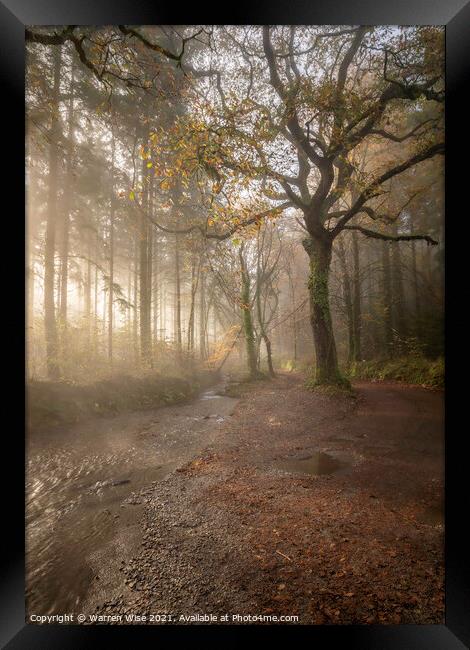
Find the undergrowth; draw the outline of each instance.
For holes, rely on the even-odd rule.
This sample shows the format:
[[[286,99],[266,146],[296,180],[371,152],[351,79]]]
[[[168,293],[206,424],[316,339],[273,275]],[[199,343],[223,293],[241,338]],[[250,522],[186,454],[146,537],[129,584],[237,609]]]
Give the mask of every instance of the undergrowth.
[[[416,384],[427,387],[438,388],[443,388],[445,382],[444,359],[440,357],[434,360],[431,360],[419,355],[414,355],[386,360],[364,361],[351,364],[348,371],[348,378],[353,379],[394,380],[412,384]]]

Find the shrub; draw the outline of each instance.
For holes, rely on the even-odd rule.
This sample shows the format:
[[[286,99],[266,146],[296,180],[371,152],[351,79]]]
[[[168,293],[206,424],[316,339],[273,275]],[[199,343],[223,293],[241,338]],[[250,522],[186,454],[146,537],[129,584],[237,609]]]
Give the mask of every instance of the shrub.
[[[395,380],[411,384],[418,384],[426,387],[439,388],[443,388],[445,379],[444,366],[444,359],[440,357],[434,360],[427,359],[422,355],[413,355],[386,360],[366,361],[353,363],[349,368],[348,375],[351,379]]]

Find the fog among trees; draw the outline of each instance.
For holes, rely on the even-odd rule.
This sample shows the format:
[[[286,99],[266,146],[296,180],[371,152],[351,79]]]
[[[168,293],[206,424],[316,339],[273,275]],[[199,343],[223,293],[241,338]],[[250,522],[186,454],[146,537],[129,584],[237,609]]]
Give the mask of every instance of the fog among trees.
[[[435,359],[443,353],[443,30],[435,27],[187,27],[64,27],[27,29],[27,288],[28,376],[33,379],[84,381],[121,373],[182,367],[236,365],[255,377],[301,366],[313,366],[315,383],[341,383],[354,364],[410,355]]]
[[[64,26],[26,28],[26,262],[27,348],[26,609],[31,623],[197,624],[201,623],[402,624],[444,624],[444,446],[443,423],[444,351],[444,29],[436,26]]]

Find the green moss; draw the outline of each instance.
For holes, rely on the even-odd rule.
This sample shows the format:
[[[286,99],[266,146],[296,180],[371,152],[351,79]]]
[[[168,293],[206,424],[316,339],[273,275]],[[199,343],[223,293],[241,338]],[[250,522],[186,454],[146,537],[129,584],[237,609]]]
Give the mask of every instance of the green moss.
[[[351,364],[348,373],[349,378],[384,380],[393,380],[411,384],[418,384],[426,387],[439,388],[443,388],[445,383],[444,360],[442,357],[435,360],[431,360],[419,355],[414,355],[387,360],[367,361]]]
[[[308,283],[308,287],[311,297],[312,303],[320,309],[324,319],[329,325],[330,321],[329,297],[328,282],[328,272],[320,270],[314,260],[311,260],[310,267],[310,273]]]
[[[309,389],[329,394],[340,392],[345,392],[349,393],[353,391],[349,379],[338,372],[334,377],[326,377],[318,376],[318,372],[314,369],[312,369],[304,385]]]

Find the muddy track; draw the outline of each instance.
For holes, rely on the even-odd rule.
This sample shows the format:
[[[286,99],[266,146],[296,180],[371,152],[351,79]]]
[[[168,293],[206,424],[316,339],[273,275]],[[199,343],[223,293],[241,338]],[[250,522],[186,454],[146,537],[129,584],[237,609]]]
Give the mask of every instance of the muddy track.
[[[88,594],[100,577],[93,567],[93,557],[104,549],[105,560],[99,571],[101,575],[108,563],[107,552],[119,552],[123,558],[127,547],[132,548],[141,540],[140,524],[142,501],[135,493],[155,481],[160,481],[210,443],[225,419],[230,417],[236,403],[234,399],[218,396],[216,386],[189,403],[89,420],[75,425],[53,428],[47,435],[29,436],[27,452],[26,501],[27,530],[26,545],[27,587],[26,592],[27,611],[35,614],[80,613]]]
[[[232,417],[222,422],[207,449],[162,479],[131,494],[140,509],[138,517],[97,552],[91,562],[94,577],[81,610],[88,614],[125,615],[154,616],[167,615],[173,623],[192,622],[180,616],[229,615],[299,616],[299,623],[387,623],[442,624],[444,613],[443,572],[443,393],[388,383],[356,383],[357,398],[323,396],[304,389],[302,375],[282,375],[271,382],[260,382],[240,399]]]

